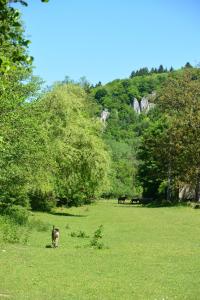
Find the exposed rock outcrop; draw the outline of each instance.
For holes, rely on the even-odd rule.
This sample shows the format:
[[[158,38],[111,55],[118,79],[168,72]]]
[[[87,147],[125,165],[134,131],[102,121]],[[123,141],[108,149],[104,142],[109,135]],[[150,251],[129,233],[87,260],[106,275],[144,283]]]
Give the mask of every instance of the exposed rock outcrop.
[[[109,109],[104,109],[101,113],[100,119],[104,124],[108,118],[110,114],[111,113],[107,110]]]
[[[140,112],[146,113],[155,106],[155,104],[149,101],[153,101],[153,99],[154,99],[156,95],[154,91],[153,93],[143,97],[140,101],[135,98],[133,100],[132,106],[135,112],[139,114],[142,113]]]

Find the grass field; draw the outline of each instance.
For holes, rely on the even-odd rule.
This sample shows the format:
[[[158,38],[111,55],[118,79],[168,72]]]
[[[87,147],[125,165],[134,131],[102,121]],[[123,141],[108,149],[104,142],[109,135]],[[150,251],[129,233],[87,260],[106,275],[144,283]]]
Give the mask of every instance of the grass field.
[[[90,206],[60,210],[55,214],[36,213],[31,218],[38,218],[52,225],[54,224],[60,228],[61,234],[59,248],[53,249],[44,247],[50,243],[50,231],[40,232],[32,231],[28,245],[9,244],[0,246],[0,299],[33,300],[82,300],[97,299],[101,300],[130,299],[149,299],[156,300],[177,299],[200,300],[200,211],[185,207],[161,208],[149,208],[120,205],[113,201],[101,201]],[[90,236],[102,223],[103,227],[103,237],[101,241],[106,246],[102,249],[94,249],[89,246],[90,238],[71,237],[71,232],[83,231]]]

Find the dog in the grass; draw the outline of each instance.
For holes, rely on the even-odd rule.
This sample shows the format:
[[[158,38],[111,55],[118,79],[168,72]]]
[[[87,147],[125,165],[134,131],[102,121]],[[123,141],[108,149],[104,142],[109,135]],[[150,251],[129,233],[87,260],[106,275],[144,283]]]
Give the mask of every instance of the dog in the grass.
[[[58,247],[58,245],[60,233],[58,228],[55,228],[55,226],[53,226],[52,233],[52,247]]]

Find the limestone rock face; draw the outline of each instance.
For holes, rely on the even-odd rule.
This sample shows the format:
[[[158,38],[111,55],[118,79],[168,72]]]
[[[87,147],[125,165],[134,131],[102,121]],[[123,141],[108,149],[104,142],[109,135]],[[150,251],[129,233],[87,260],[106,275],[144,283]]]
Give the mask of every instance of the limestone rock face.
[[[110,114],[111,113],[107,110],[109,109],[104,109],[101,113],[100,119],[104,124],[108,118]]]
[[[154,91],[153,93],[143,97],[141,100],[142,101],[138,101],[135,97],[133,100],[132,106],[135,112],[139,114],[142,113],[140,112],[146,113],[151,109],[155,107],[155,104],[150,102],[151,100],[152,102],[153,98],[155,98],[156,95]]]
[[[140,114],[141,110],[140,107],[140,103],[139,102],[135,97],[133,100],[133,105],[132,103],[133,108],[136,113]]]
[[[140,104],[141,112],[148,112],[149,110],[149,102],[147,97],[143,97],[141,100]]]

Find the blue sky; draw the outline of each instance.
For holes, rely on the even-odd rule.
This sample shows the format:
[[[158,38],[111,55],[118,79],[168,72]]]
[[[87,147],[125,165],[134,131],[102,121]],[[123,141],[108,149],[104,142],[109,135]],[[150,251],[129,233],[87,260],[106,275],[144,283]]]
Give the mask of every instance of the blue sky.
[[[39,76],[45,80],[48,85],[58,80],[63,80],[66,75],[77,81],[82,76],[86,76],[89,81],[94,84],[100,81],[104,83],[115,79],[128,77],[132,71],[142,67],[157,67],[162,64],[166,67],[180,68],[188,61],[194,65],[200,63],[200,0],[100,0],[52,0],[47,4],[43,4],[38,0],[29,0],[30,4],[28,8],[19,7],[22,12],[26,30],[26,35],[32,40],[29,53],[35,57],[34,63],[35,67],[34,74]]]

